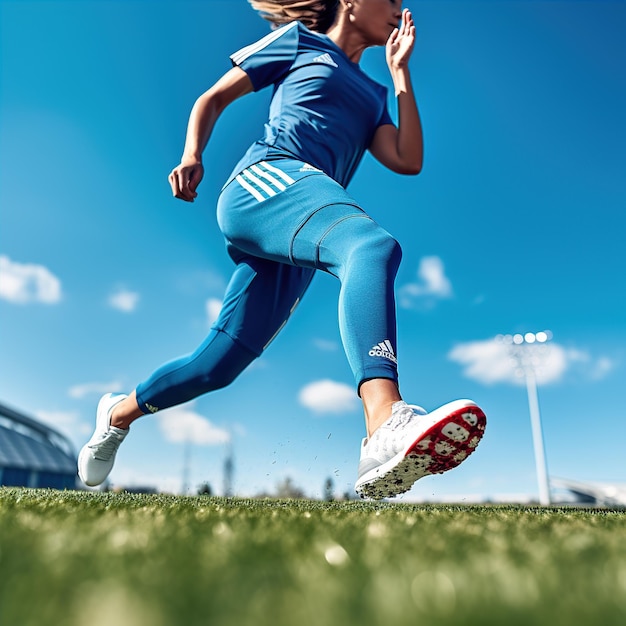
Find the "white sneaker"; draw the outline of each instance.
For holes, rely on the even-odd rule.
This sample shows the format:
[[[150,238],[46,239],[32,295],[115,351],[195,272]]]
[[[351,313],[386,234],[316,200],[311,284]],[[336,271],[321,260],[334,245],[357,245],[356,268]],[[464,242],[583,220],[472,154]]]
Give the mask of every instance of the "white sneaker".
[[[377,499],[396,496],[409,490],[418,479],[431,474],[442,473],[457,466],[471,454],[484,434],[486,419],[484,412],[470,400],[456,400],[428,414],[424,409],[401,401],[394,403],[391,417],[375,431],[371,438],[363,440],[355,490],[362,497]]]
[[[95,430],[91,438],[81,450],[78,459],[78,474],[81,480],[88,486],[97,486],[103,482],[112,470],[118,448],[129,432],[129,429],[121,429],[110,425],[110,417],[112,408],[128,396],[121,394],[106,394],[100,399],[97,409]]]

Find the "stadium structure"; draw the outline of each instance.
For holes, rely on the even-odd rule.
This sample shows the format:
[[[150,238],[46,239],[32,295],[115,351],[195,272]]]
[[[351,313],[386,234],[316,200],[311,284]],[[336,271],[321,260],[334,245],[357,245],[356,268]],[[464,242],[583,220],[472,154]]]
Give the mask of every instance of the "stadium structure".
[[[550,478],[550,482],[553,489],[561,490],[569,496],[564,500],[564,504],[571,503],[573,504],[612,508],[622,508],[626,507],[626,484],[620,483],[596,482],[578,481],[560,478]]]
[[[38,421],[0,403],[0,485],[63,489],[75,489],[77,485],[77,459],[70,441],[56,430]]]

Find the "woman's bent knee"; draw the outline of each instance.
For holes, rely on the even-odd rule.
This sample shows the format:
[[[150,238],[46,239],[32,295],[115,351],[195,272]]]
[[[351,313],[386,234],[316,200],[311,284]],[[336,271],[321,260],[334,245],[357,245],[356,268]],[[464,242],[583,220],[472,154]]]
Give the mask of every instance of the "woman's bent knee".
[[[337,225],[327,232],[320,246],[320,261],[326,261],[326,269],[340,276],[347,270],[359,267],[382,270],[390,274],[396,274],[402,257],[402,250],[398,241],[386,231],[372,220],[368,219],[348,219]]]
[[[367,236],[357,241],[354,245],[349,257],[349,263],[384,268],[389,272],[395,274],[399,266],[402,256],[402,250],[399,242],[382,228],[378,228],[376,232],[371,233]]]

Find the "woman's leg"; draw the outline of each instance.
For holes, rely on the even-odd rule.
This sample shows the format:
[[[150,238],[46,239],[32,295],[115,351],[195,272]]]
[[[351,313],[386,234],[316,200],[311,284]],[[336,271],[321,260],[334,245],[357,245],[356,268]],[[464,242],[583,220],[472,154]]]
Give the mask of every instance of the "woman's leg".
[[[400,246],[387,232],[370,219],[358,214],[336,221],[329,220],[323,213],[335,211],[338,207],[334,206],[319,211],[302,230],[302,235],[316,237],[318,267],[338,277],[341,283],[338,307],[339,324],[345,351],[353,372],[363,404],[368,436],[390,417],[393,403],[402,399],[398,388],[396,317],[394,283],[401,256]]]
[[[337,183],[319,173],[296,180],[301,163],[280,162],[294,182],[281,192],[261,201],[235,180],[220,197],[218,216],[222,230],[230,242],[229,249],[238,265],[231,281],[220,318],[203,344],[192,354],[164,365],[137,387],[136,393],[113,408],[111,423],[123,428],[139,416],[178,404],[229,384],[256,357],[286,320],[293,305],[303,294],[316,268],[337,276],[341,283],[338,312],[342,341],[358,387],[365,385],[361,393],[369,432],[390,416],[390,405],[398,399],[394,282],[401,255],[399,244],[358,207],[354,201]],[[267,176],[278,176],[275,169],[264,169]]]
[[[338,315],[343,344],[363,401],[369,432],[390,416],[390,405],[399,399],[397,384],[397,360],[394,282],[401,255],[399,244],[363,211],[341,186],[320,172],[313,173],[300,162],[286,160],[260,164],[254,171],[246,171],[228,186],[220,199],[218,214],[220,225],[227,238],[240,248],[252,254],[325,271],[338,277],[341,284]],[[266,187],[278,182],[273,194]]]
[[[171,361],[158,368],[148,379],[139,384],[134,392],[112,409],[111,425],[124,429],[140,416],[177,405],[209,392],[227,386],[254,360],[259,356],[284,325],[307,289],[314,273],[312,269],[297,267],[245,255],[231,248],[231,254],[238,264],[226,291],[221,313],[204,342],[191,354]]]
[[[361,384],[359,391],[364,409],[366,428],[368,438],[385,422],[389,419],[394,403],[402,400],[396,381],[390,379],[380,378],[375,378],[366,381]]]
[[[203,344],[191,355],[170,362],[159,368],[128,396],[107,394],[100,400],[96,413],[96,428],[91,438],[80,451],[78,462],[78,475],[87,485],[96,486],[105,481],[113,467],[117,450],[127,435],[130,424],[143,414],[176,405],[229,384],[263,351],[286,322],[310,283],[314,270],[247,256],[231,247],[231,254],[238,265],[230,282],[220,315]]]
[[[91,474],[98,474],[97,481],[86,484],[99,484],[108,474],[125,432],[108,428],[108,406],[121,405],[120,415],[128,422],[131,417],[177,404],[230,383],[263,350],[282,327],[309,284],[315,269],[321,269],[340,278],[339,321],[344,346],[364,403],[368,434],[362,445],[357,492],[372,497],[385,497],[406,491],[418,477],[453,468],[471,453],[484,432],[485,416],[471,401],[456,401],[426,416],[398,399],[394,283],[401,255],[398,243],[363,212],[343,189],[321,173],[311,174],[303,163],[281,161],[285,169],[276,168],[278,164],[261,163],[238,176],[219,197],[218,220],[238,264],[219,319],[206,341],[191,355],[164,365],[142,384],[127,400],[107,399],[91,442],[84,447],[79,458],[79,474],[91,480]],[[106,451],[108,459],[97,456]]]

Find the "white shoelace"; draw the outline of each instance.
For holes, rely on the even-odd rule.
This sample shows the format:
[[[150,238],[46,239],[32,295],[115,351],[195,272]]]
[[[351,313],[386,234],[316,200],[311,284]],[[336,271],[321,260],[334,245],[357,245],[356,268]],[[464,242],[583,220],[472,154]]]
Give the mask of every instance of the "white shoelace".
[[[103,439],[99,442],[88,447],[94,450],[94,458],[104,461],[109,461],[116,452],[124,438],[113,431],[108,431],[103,437]]]
[[[409,422],[417,415],[424,415],[428,413],[424,408],[418,405],[411,405],[403,403],[393,410],[391,418],[386,426],[392,430],[404,427]]]

